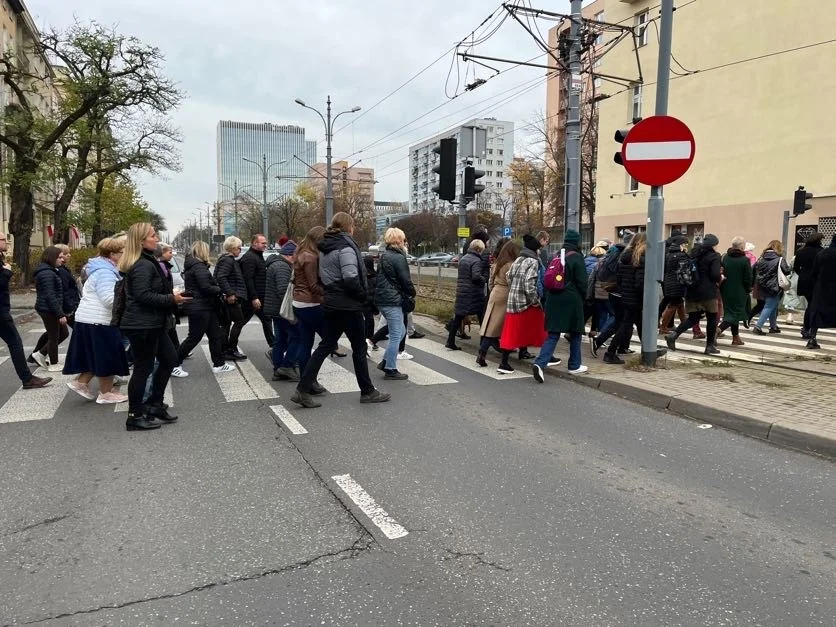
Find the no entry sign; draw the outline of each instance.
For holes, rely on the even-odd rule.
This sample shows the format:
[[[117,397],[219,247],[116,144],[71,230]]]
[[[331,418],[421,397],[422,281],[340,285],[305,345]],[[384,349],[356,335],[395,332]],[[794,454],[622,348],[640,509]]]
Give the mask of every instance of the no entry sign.
[[[687,172],[694,159],[695,151],[695,140],[689,128],[681,121],[671,116],[654,116],[642,120],[631,129],[624,140],[621,153],[624,167],[632,177],[641,183],[653,186],[661,186],[674,182]]]

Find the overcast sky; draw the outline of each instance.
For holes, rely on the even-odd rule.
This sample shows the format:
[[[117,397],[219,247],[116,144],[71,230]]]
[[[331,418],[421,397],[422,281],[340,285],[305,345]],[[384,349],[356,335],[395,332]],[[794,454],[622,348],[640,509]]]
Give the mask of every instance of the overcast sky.
[[[474,117],[489,116],[517,122],[516,148],[524,146],[526,129],[519,129],[545,107],[544,69],[518,67],[511,69],[474,91],[446,103],[445,84],[453,52],[371,112],[370,107],[465,37],[499,6],[491,0],[423,0],[419,2],[403,0],[235,0],[25,0],[39,27],[64,25],[94,19],[163,49],[168,76],[179,82],[187,97],[174,118],[185,136],[181,149],[184,169],[165,180],[140,179],[141,191],[154,210],[166,216],[171,237],[203,202],[216,200],[216,123],[222,119],[304,125],[307,138],[319,141],[318,158],[325,160],[324,129],[318,115],[293,103],[296,97],[324,111],[326,96],[330,93],[336,111],[363,106],[357,121],[336,133],[333,144],[335,160],[355,153],[437,106],[443,106],[388,139],[351,156],[350,163],[362,158],[362,166],[376,168],[376,199],[408,201],[408,145]],[[540,52],[532,37],[510,17],[492,38],[473,49],[476,54],[529,61]],[[493,70],[459,62],[459,90],[475,77],[490,78]],[[568,12],[569,0],[553,0],[533,5],[557,12]],[[449,96],[456,92],[456,66],[447,89]],[[537,21],[544,35],[553,23]],[[336,123],[337,130],[352,117],[345,115]],[[511,67],[505,64],[489,63],[501,71]]]

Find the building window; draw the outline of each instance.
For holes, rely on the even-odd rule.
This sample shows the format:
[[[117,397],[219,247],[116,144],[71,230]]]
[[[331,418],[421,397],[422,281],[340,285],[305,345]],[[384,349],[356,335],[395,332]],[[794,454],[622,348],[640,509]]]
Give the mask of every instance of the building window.
[[[648,43],[648,34],[649,28],[648,24],[649,20],[649,11],[645,11],[635,16],[635,22],[636,34],[638,38],[638,47],[646,46]]]
[[[496,174],[497,178],[502,178],[503,176],[503,172],[501,171],[497,171]]]
[[[642,118],[642,84],[634,84],[631,89],[631,118],[634,123]]]
[[[600,89],[602,85],[602,79],[599,77],[595,77],[593,81],[593,85],[595,89]]]
[[[486,161],[486,165],[493,165],[493,160],[489,159],[487,160]]]
[[[493,149],[487,149],[487,154],[492,155],[493,153]]]
[[[494,128],[493,126],[489,126],[487,130],[489,133],[493,133],[494,132]]]
[[[604,11],[599,11],[601,12],[596,13],[594,17],[595,21],[600,22],[604,22]],[[603,31],[596,36],[595,43],[596,46],[603,44]]]
[[[501,181],[496,184],[496,185],[498,188],[502,188],[503,187],[503,183]]]
[[[487,171],[486,174],[488,177],[492,177],[493,175],[493,171]]]
[[[497,163],[497,165],[502,166],[504,162],[502,160],[498,160]]]
[[[503,150],[501,149],[499,149],[498,152],[499,155],[503,155]]]
[[[637,192],[639,189],[639,183],[636,179],[631,176],[629,177],[628,186],[628,192]]]
[[[496,132],[497,134],[501,134],[504,133],[504,127],[496,127]]]

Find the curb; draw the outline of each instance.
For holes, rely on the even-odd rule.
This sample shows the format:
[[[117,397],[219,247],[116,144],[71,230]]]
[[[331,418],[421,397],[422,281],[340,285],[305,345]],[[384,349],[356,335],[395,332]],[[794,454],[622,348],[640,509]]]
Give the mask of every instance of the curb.
[[[748,416],[729,412],[684,398],[679,395],[659,391],[656,387],[601,378],[588,374],[581,376],[576,376],[552,369],[546,369],[546,374],[659,410],[663,410],[682,417],[730,430],[780,446],[836,460],[836,440],[790,427],[778,422],[769,422],[753,416]],[[424,326],[426,334],[438,338],[447,339]],[[461,344],[464,352],[476,355],[468,344]]]

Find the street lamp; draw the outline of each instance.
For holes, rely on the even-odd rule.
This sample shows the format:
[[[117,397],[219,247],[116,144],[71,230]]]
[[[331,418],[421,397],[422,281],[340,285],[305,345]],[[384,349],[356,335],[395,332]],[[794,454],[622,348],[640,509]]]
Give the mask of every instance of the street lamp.
[[[238,205],[237,203],[239,194],[251,185],[246,185],[240,188],[238,187],[237,180],[234,181],[234,186],[231,186],[221,183],[219,185],[233,191],[234,219],[234,235],[238,238],[240,235],[238,225]]]
[[[333,125],[340,116],[346,113],[355,113],[361,110],[361,107],[356,106],[349,110],[341,112],[332,118],[331,113],[331,104],[330,95],[327,96],[327,113],[325,117],[316,109],[307,105],[303,100],[296,98],[295,102],[301,106],[317,113],[322,120],[325,126],[326,140],[327,144],[326,151],[326,226],[330,225],[333,215],[333,190],[331,164],[332,162],[332,145]]]
[[[267,187],[268,175],[270,168],[286,163],[288,159],[284,159],[268,166],[266,154],[263,155],[262,165],[245,157],[242,157],[243,160],[258,167],[262,171],[263,189],[262,216],[262,228],[264,236],[269,238],[268,210],[267,199]]]

